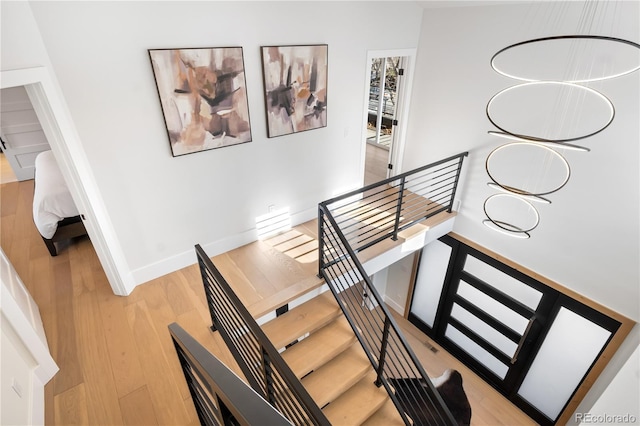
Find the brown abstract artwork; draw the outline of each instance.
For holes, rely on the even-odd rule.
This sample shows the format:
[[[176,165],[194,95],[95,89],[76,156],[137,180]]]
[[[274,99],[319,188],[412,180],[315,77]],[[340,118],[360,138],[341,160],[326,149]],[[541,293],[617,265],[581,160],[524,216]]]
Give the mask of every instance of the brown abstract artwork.
[[[318,128],[327,126],[327,77],[328,45],[307,45],[305,46],[268,46],[262,47],[262,56],[268,131],[268,137],[274,137]]]
[[[252,141],[251,136],[242,47],[237,47],[223,48],[171,49],[148,50],[150,57],[168,133],[173,156],[177,156]]]

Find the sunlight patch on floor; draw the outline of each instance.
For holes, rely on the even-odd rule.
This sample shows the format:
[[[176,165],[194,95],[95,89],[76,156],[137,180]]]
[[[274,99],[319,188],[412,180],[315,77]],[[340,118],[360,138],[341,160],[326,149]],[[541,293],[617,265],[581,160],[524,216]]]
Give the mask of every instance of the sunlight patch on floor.
[[[267,244],[284,254],[301,263],[317,262],[318,258],[318,241],[314,238],[298,231],[294,229],[287,231],[263,240]]]

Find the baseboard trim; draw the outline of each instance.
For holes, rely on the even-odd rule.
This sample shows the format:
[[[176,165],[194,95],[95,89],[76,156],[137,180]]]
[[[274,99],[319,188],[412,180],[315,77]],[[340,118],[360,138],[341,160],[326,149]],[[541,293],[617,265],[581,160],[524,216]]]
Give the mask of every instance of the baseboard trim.
[[[385,294],[383,297],[384,301],[387,306],[391,308],[399,314],[399,315],[404,316],[404,307],[399,304],[395,301]]]
[[[140,268],[130,271],[134,285],[130,290],[129,294],[136,286],[192,265],[197,262],[194,249],[191,249]],[[248,244],[257,240],[257,232],[255,227],[246,231],[211,242],[207,243],[199,243],[209,256],[215,256],[234,249],[243,245]],[[295,214],[291,215],[291,219],[292,227],[314,219],[317,215],[317,207],[314,207]]]

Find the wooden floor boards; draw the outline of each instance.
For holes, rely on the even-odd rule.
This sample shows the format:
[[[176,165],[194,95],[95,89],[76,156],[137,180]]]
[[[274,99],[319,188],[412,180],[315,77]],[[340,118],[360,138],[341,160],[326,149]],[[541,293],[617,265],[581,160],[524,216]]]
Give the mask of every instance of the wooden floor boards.
[[[364,186],[383,180],[387,178],[387,170],[389,159],[389,150],[382,148],[366,142],[365,147],[366,151],[365,162],[365,167]]]
[[[57,257],[50,256],[33,223],[31,213],[33,181],[0,184],[0,244],[38,305],[51,351],[61,370],[45,387],[45,422],[49,425],[157,425],[197,425],[198,421],[169,337],[167,325],[175,321],[237,373],[238,368],[219,335],[209,331],[210,320],[198,268],[194,265],[139,286],[127,297],[114,296],[90,241],[84,236],[62,247]],[[256,307],[279,293],[296,287],[299,280],[315,282],[316,262],[300,262],[275,248],[264,240],[215,257],[214,262],[245,302]],[[532,424],[522,413],[444,351],[435,354],[428,349],[427,337],[406,325],[411,332],[407,338],[431,375],[440,375],[445,368],[458,368],[462,373],[473,410],[473,425],[509,425]],[[296,227],[297,231],[315,240],[317,230],[315,222]]]

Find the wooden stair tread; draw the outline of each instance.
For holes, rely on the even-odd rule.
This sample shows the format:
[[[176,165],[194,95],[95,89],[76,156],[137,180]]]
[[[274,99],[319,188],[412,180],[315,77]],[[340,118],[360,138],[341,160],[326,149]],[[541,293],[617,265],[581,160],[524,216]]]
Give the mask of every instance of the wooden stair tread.
[[[324,413],[332,425],[360,425],[378,410],[389,398],[388,394],[383,387],[378,388],[374,383],[377,375],[372,371],[342,395],[323,409]]]
[[[370,363],[362,349],[359,345],[353,345],[324,365],[302,379],[302,383],[313,399],[321,408],[341,395],[366,375],[372,368]]]
[[[401,417],[391,399],[389,398],[382,406],[363,423],[363,426],[400,426],[405,425]]]
[[[262,329],[277,350],[296,340],[307,333],[312,333],[332,321],[340,315],[341,311],[331,292],[326,292],[294,308],[282,315],[263,325]]]
[[[254,318],[258,318],[269,313],[274,311],[278,308],[307,293],[320,287],[325,283],[324,279],[314,275],[297,282],[297,283],[267,297],[247,306],[247,308]]]
[[[340,316],[339,318],[309,336],[283,352],[282,357],[296,375],[299,378],[320,367],[348,348],[351,345],[356,342],[356,337],[348,322],[344,316]]]

